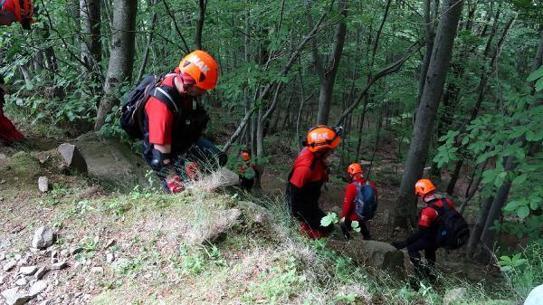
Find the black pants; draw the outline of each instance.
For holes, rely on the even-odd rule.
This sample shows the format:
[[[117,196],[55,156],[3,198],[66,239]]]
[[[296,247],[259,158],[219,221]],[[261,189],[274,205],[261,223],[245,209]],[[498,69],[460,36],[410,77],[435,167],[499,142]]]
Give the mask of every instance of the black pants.
[[[369,230],[365,221],[359,221],[359,223],[360,231],[364,240],[372,240]],[[350,238],[350,234],[348,232],[352,230],[352,221],[348,220],[344,220],[346,221],[341,225],[342,230],[344,234],[347,238]]]
[[[251,190],[254,184],[255,180],[254,178],[250,179],[247,179],[240,176],[239,178],[240,184],[241,189],[249,191]]]
[[[436,259],[436,252],[438,248],[435,238],[432,234],[426,234],[407,246],[408,253],[411,261],[415,268],[415,274],[420,278],[429,278],[431,279],[435,277],[434,271]],[[420,251],[424,251],[426,260],[426,264],[422,261]]]

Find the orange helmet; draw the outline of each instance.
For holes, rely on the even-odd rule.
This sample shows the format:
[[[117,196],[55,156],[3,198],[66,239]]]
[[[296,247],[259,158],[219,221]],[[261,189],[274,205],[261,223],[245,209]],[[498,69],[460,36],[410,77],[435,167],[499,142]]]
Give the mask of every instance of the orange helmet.
[[[248,151],[242,151],[240,155],[241,155],[241,159],[244,161],[249,161],[251,159],[250,155]]]
[[[420,179],[416,182],[415,187],[415,192],[417,196],[422,197],[436,190],[436,188],[434,184],[428,179]]]
[[[325,151],[334,149],[338,146],[341,141],[341,139],[337,132],[333,129],[325,125],[319,125],[309,130],[305,144],[311,152]]]
[[[353,163],[348,166],[347,171],[350,176],[353,176],[357,174],[361,174],[363,171],[362,166],[358,163]]]
[[[213,89],[216,86],[218,78],[218,64],[212,56],[206,52],[201,50],[196,50],[185,56],[180,62],[179,67],[180,72],[189,74],[196,82],[195,86],[205,90]]]

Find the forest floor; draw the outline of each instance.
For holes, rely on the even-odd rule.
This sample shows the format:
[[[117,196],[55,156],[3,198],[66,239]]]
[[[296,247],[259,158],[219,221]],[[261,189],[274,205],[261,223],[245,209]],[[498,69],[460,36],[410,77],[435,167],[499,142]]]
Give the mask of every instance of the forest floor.
[[[122,191],[91,177],[66,174],[49,161],[39,162],[39,153],[56,147],[63,141],[30,134],[28,144],[0,148],[0,292],[16,288],[19,297],[30,297],[28,304],[322,304],[442,304],[452,288],[465,290],[454,304],[517,304],[496,268],[484,266],[460,259],[460,254],[440,251],[438,263],[442,276],[439,284],[414,291],[406,281],[396,279],[385,272],[361,265],[330,250],[326,243],[302,238],[286,215],[280,197],[294,152],[274,155],[263,177],[264,194],[254,196],[231,189],[208,192],[205,185],[196,184],[180,195],[171,196],[140,188]],[[370,228],[375,239],[389,242],[403,235],[390,226],[390,216],[398,186],[401,164],[385,157],[376,163],[374,173],[380,195],[379,211]],[[345,183],[335,176],[322,195],[322,206],[325,210],[339,212]],[[57,236],[55,244],[43,250],[32,249],[30,245],[36,228],[44,225],[53,229]],[[51,189],[44,194],[37,189],[38,176],[48,176]],[[46,273],[40,277],[35,274],[25,275],[22,267],[43,267]],[[40,292],[28,296],[33,289]]]

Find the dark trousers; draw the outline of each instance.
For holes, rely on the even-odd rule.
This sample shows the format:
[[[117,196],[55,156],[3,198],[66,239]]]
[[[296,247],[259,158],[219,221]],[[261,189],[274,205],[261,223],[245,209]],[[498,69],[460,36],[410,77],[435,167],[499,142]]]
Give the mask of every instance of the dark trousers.
[[[372,240],[369,230],[365,221],[359,221],[359,223],[360,231],[364,240]],[[347,238],[351,238],[349,233],[352,229],[352,221],[348,220],[344,220],[346,221],[341,225],[342,230],[344,234]]]
[[[407,246],[408,253],[411,261],[415,268],[415,273],[417,277],[422,278],[429,278],[431,279],[435,277],[434,271],[436,259],[436,252],[438,248],[435,238],[429,234],[425,234],[427,235],[423,236]],[[424,251],[426,260],[426,264],[422,261],[420,251]]]
[[[241,189],[249,191],[251,190],[254,184],[255,180],[254,178],[250,179],[246,179],[240,176],[239,178],[240,184]]]

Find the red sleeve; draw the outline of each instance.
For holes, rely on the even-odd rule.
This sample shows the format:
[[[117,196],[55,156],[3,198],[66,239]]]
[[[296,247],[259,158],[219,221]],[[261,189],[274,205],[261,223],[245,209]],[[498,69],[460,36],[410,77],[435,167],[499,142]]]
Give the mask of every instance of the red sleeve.
[[[147,102],[145,106],[145,110],[147,115],[148,120],[149,136],[149,142],[153,144],[163,145],[172,144],[172,131],[173,115],[166,105],[159,100],[153,97],[151,97]]]
[[[295,168],[292,176],[289,182],[295,186],[299,188],[302,188],[309,180],[311,175],[311,171],[309,167],[305,167],[301,166]]]
[[[426,207],[424,208],[423,208],[420,214],[419,222],[418,223],[419,227],[420,227],[425,229],[430,227],[436,219],[438,217],[438,213],[437,212],[434,208],[430,207]]]
[[[354,210],[355,206],[354,202],[356,197],[356,185],[352,184],[348,184],[345,188],[345,194],[343,202],[343,206],[342,211],[340,215],[340,218],[345,217],[350,214]]]

